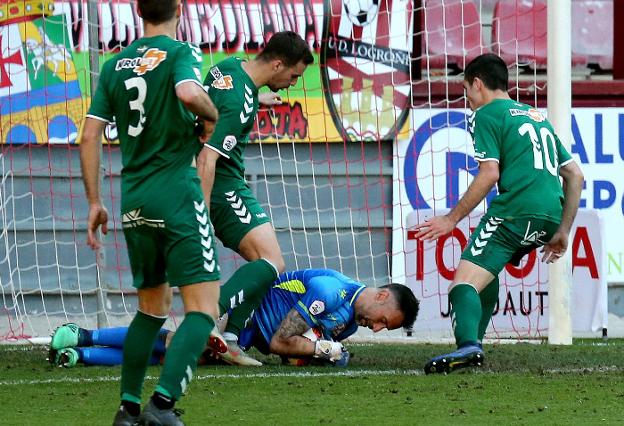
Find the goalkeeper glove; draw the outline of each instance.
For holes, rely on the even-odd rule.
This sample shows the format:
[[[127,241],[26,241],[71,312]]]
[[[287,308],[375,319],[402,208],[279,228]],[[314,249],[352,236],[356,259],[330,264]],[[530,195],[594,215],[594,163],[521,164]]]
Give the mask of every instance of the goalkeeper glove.
[[[327,340],[317,340],[315,343],[315,351],[314,358],[320,358],[325,359],[331,361],[336,361],[342,359],[343,355],[346,351],[341,343]]]

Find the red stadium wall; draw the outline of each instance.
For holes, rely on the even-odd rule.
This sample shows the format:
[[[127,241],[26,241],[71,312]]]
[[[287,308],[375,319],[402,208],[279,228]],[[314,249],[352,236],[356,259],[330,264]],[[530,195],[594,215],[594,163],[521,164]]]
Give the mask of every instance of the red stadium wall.
[[[624,1],[613,1],[613,7],[614,31],[612,79],[595,79],[573,80],[572,85],[572,107],[624,107],[624,27],[616,24],[624,21]],[[446,107],[465,107],[465,101],[460,79],[454,82],[430,82],[422,79],[425,53],[422,48],[422,31],[414,31],[413,48],[414,59],[412,65],[412,86],[413,104],[416,108],[429,104],[435,104]],[[510,88],[510,94],[513,98],[517,98],[521,101],[541,107],[547,107],[547,91],[546,74],[538,74],[537,81],[518,81],[518,86]],[[424,24],[422,14],[414,13],[414,28],[423,28]],[[425,0],[414,0],[414,10],[421,10]]]

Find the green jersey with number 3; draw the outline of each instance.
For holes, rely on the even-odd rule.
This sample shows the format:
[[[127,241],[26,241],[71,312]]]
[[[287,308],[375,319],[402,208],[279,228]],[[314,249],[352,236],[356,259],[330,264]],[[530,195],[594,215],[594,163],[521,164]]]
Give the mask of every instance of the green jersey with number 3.
[[[175,40],[166,35],[140,38],[104,64],[96,92],[86,116],[104,121],[116,123],[122,154],[121,211],[125,212],[142,206],[146,200],[158,197],[172,196],[188,184],[190,178],[196,177],[196,170],[191,167],[193,157],[199,145],[194,129],[195,116],[183,106],[176,95],[175,87],[184,82],[191,81],[201,85],[201,51],[193,45]]]
[[[488,213],[494,216],[505,218],[531,216],[560,222],[563,202],[563,192],[559,176],[559,168],[573,160],[555,133],[552,126],[542,113],[528,105],[505,99],[497,99],[477,109],[469,120],[469,130],[474,140],[475,158],[478,162],[487,161],[498,161],[499,168],[498,194],[489,206]]]
[[[210,96],[219,112],[219,119],[209,142],[210,147],[221,154],[215,173],[215,187],[231,178],[244,181],[244,152],[249,139],[249,135],[253,127],[258,107],[258,89],[251,78],[242,68],[242,59],[235,57],[231,57],[220,62],[210,69],[204,82]]]

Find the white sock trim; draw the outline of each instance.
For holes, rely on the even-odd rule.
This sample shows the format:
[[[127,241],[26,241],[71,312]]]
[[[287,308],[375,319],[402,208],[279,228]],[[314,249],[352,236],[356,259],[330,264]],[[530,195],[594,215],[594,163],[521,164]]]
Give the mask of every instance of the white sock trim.
[[[259,258],[269,264],[273,269],[275,272],[276,277],[280,276],[279,275],[279,272],[275,265],[272,262],[265,258]]]
[[[148,316],[159,319],[164,319],[164,320],[168,319],[169,316],[168,315],[160,316],[152,314],[147,313],[137,308],[137,312],[140,312],[145,315]]]
[[[238,336],[233,333],[229,332],[224,332],[222,335],[222,336],[226,341],[227,342],[237,342],[238,340]]]

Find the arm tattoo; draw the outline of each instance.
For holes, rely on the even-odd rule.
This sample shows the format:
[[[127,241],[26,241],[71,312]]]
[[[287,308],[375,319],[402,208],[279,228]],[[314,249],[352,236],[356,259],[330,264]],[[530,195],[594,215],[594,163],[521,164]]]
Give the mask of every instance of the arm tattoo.
[[[287,339],[293,336],[299,336],[306,332],[310,327],[301,315],[296,309],[291,309],[287,316],[282,322],[276,333],[277,337],[281,339]]]

